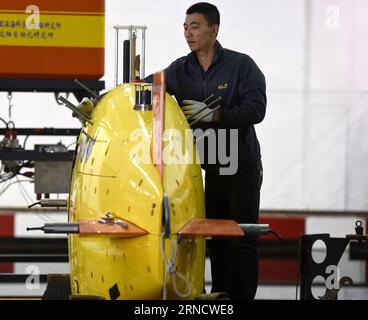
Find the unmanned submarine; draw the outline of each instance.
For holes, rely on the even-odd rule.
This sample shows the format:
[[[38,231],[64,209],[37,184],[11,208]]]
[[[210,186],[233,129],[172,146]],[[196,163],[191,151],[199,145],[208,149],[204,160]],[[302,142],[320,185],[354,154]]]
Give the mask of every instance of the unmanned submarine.
[[[176,101],[165,90],[165,76],[163,71],[155,74],[153,83],[145,83],[135,78],[136,62],[130,58],[129,69],[129,81],[112,89],[101,97],[94,94],[94,99],[85,99],[79,106],[75,106],[65,99],[60,98],[83,124],[78,138],[73,162],[69,195],[66,203],[68,214],[68,223],[44,224],[40,229],[47,233],[68,233],[68,248],[70,271],[67,280],[68,298],[85,297],[100,299],[193,299],[201,297],[204,291],[205,249],[205,237],[216,237],[243,236],[247,231],[265,235],[269,230],[268,225],[238,225],[235,221],[206,219],[201,167],[196,150],[196,143],[187,120]],[[122,27],[116,25],[116,29],[129,29],[130,57],[134,57],[136,30],[146,28],[134,26]],[[50,281],[44,295],[54,298]]]

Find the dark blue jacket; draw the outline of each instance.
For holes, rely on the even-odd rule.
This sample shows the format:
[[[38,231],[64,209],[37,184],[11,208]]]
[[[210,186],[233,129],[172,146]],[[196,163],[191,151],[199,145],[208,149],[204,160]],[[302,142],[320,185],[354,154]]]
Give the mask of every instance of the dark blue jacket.
[[[210,94],[214,94],[214,99],[221,96],[220,124],[199,122],[193,126],[193,130],[198,127],[204,130],[208,128],[219,129],[238,129],[238,162],[240,168],[255,162],[261,158],[260,147],[253,125],[259,123],[264,119],[266,108],[266,88],[264,76],[253,60],[247,55],[222,48],[219,42],[216,42],[216,51],[212,62],[206,73],[198,62],[196,54],[192,52],[186,56],[178,59],[165,69],[167,91],[174,96],[181,106],[183,100],[189,100],[204,101]],[[206,156],[202,167],[208,171],[218,171],[219,164],[213,165],[206,165]],[[226,143],[229,144],[229,138]]]

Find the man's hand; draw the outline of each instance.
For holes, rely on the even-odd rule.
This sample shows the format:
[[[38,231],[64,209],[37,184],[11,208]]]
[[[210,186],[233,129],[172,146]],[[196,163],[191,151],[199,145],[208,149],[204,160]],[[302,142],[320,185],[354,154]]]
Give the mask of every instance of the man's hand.
[[[188,120],[192,121],[196,120],[200,118],[206,113],[210,110],[207,107],[206,103],[192,100],[183,100],[182,102],[184,106],[184,107],[181,108],[185,115]],[[215,114],[211,113],[206,116],[199,121],[206,122],[212,122],[213,120],[214,115]]]

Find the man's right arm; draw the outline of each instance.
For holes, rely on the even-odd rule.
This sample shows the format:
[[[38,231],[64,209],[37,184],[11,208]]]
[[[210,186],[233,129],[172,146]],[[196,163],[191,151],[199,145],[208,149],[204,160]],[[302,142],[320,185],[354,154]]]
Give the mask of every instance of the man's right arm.
[[[239,67],[240,71],[240,78],[238,84],[238,91],[241,98],[240,103],[228,109],[221,109],[219,116],[219,120],[225,127],[234,128],[238,128],[256,124],[261,122],[264,118],[266,110],[267,99],[266,96],[266,88],[265,77],[256,64],[250,57],[248,57],[246,63],[241,63]]]

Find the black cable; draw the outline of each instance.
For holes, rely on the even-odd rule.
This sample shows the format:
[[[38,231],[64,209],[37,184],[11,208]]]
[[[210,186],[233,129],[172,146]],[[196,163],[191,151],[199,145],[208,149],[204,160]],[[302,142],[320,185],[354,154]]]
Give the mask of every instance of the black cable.
[[[14,170],[8,171],[14,174],[13,175],[4,180],[1,180],[0,183],[6,182],[6,181],[10,180],[15,177],[19,174],[20,175],[24,175],[26,177],[23,173],[20,173],[20,171],[24,166],[24,164],[23,164],[19,166],[17,166]],[[32,179],[33,179],[32,177],[27,177]]]
[[[15,124],[13,121],[8,121],[7,124],[9,129],[9,124],[12,124],[13,126],[13,130],[15,130],[16,129]]]
[[[8,128],[8,124],[4,119],[0,117],[0,121],[2,121],[5,125],[7,130]]]
[[[39,201],[37,202],[36,202],[28,206],[28,208],[31,208],[36,205],[41,204],[41,202]]]
[[[278,240],[282,240],[284,239],[273,230],[271,229],[270,228],[269,233],[270,233],[274,235]]]
[[[299,236],[298,244],[297,253],[298,251],[297,258],[297,264],[298,268],[297,273],[297,277],[296,292],[296,296],[295,300],[298,300],[298,293],[300,278],[300,251],[301,245],[300,243],[301,241]]]
[[[297,252],[298,250],[297,259],[297,265],[298,267],[297,276],[296,291],[296,295],[295,299],[298,300],[298,293],[300,278],[300,244],[300,238],[298,241],[298,245]],[[277,239],[282,240],[283,240],[282,237],[277,234],[274,230],[270,229],[269,232],[270,233],[277,237]]]
[[[29,135],[27,135],[24,140],[23,143],[23,149],[25,149],[26,143],[29,137]]]

